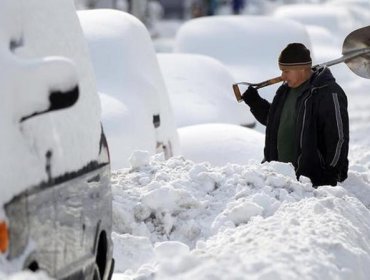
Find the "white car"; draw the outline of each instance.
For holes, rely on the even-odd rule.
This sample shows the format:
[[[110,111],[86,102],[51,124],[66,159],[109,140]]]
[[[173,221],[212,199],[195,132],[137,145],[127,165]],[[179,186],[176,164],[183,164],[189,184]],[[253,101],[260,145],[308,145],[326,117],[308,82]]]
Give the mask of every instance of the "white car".
[[[179,148],[177,131],[166,87],[160,71],[153,44],[148,31],[140,21],[131,15],[117,10],[96,10],[78,11],[83,31],[88,43],[97,80],[97,85],[102,103],[102,119],[106,132],[111,154],[112,168],[116,169],[130,166],[128,159],[134,150],[144,150],[152,154],[159,152],[163,152],[166,158],[176,155]]]
[[[110,184],[110,167],[108,147],[100,121],[100,105],[86,43],[80,27],[72,0],[26,0],[0,0],[0,64],[1,109],[0,128],[2,132],[0,143],[0,189],[0,277],[26,269],[33,271],[43,270],[51,277],[58,279],[110,279],[113,271],[111,230],[112,226],[112,200]]]

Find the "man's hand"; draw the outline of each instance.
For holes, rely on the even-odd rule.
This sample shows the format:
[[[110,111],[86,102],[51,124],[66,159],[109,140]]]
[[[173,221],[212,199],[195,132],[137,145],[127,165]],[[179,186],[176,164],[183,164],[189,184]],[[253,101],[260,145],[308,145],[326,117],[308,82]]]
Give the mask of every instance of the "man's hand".
[[[247,90],[243,93],[242,98],[244,102],[248,105],[249,105],[255,101],[259,98],[259,95],[257,89],[252,86],[249,86]]]

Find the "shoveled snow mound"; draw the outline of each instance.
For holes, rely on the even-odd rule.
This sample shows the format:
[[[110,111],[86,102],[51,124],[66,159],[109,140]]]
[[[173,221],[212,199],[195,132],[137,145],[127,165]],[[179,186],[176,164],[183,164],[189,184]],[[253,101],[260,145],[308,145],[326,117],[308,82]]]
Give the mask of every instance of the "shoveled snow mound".
[[[41,271],[37,272],[25,271],[20,271],[22,272],[18,272],[11,275],[5,275],[0,272],[0,279],[5,280],[50,280],[53,278],[49,278],[45,272]]]
[[[354,195],[340,186],[314,189],[308,179],[296,180],[293,168],[290,164],[278,163],[252,164],[244,165],[228,164],[222,167],[213,167],[205,163],[196,164],[178,156],[165,162],[160,156],[150,157],[144,152],[138,152],[131,157],[132,168],[114,172],[112,176],[114,199],[114,233],[115,245],[114,254],[118,260],[115,271],[131,279],[139,277],[146,279],[236,279],[241,276],[245,279],[297,279],[304,274],[307,279],[366,279],[370,272],[370,212]],[[365,187],[364,183],[359,178],[357,186]],[[119,257],[125,247],[125,258]],[[130,268],[130,261],[136,265]]]

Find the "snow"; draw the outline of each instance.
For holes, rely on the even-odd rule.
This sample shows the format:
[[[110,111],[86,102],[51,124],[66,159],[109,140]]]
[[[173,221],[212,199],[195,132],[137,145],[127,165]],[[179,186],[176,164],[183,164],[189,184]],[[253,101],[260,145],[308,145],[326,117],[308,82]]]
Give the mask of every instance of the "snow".
[[[47,276],[45,272],[40,272],[32,273],[25,271],[17,273],[16,273],[12,275],[8,275],[6,276],[1,274],[1,271],[0,274],[0,279],[13,280],[50,280],[51,278]],[[4,278],[1,278],[2,277]]]
[[[334,188],[327,185],[314,190],[308,178],[296,180],[293,167],[289,164],[275,162],[260,164],[264,140],[258,132],[252,136],[247,129],[231,124],[209,123],[186,126],[178,129],[183,156],[164,160],[162,155],[151,156],[140,153],[131,168],[115,171],[112,176],[114,199],[114,233],[126,249],[133,244],[132,257],[122,261],[122,267],[116,269],[113,279],[314,279],[367,279],[369,274],[370,252],[370,232],[369,129],[368,122],[370,118],[368,90],[370,82],[353,74],[344,64],[332,67],[333,71],[348,95],[351,133],[350,152],[350,167],[348,179]],[[217,28],[218,34],[227,34],[216,38],[206,38],[207,33],[212,33],[213,25],[207,25],[207,32],[194,38],[202,29],[192,29],[192,22],[187,22],[179,30],[189,41],[178,35],[175,45],[188,48],[199,48],[196,53],[207,55],[219,60],[232,72],[232,65],[228,59],[233,59],[246,67],[257,68],[259,64],[270,68],[257,74],[267,77],[279,70],[271,59],[276,46],[270,46],[270,37],[281,39],[269,29],[255,28],[259,33],[266,32],[266,37],[256,35],[248,37],[250,43],[256,37],[260,46],[267,46],[268,55],[260,55],[258,46],[253,47],[255,63],[245,60],[248,50],[242,57],[226,43],[222,44],[215,39],[232,36]],[[311,42],[317,64],[340,56],[341,48],[323,26],[307,25],[307,32],[297,32],[305,42]],[[165,79],[169,88],[176,82],[169,77],[180,71],[167,70]],[[187,79],[197,81],[199,74],[195,71],[189,71]],[[122,249],[114,249],[114,254],[118,259]],[[244,129],[245,137],[233,130]],[[194,20],[200,23],[211,19],[205,18]],[[137,260],[130,268],[125,263]],[[144,238],[141,243],[136,242],[138,237]],[[268,90],[259,90],[264,96]],[[126,258],[131,252],[124,251]],[[227,37],[226,42],[234,42]],[[225,20],[224,27],[229,23]]]
[[[153,155],[152,151],[142,150],[132,153],[126,168],[116,169],[112,171],[114,257],[116,261],[114,280],[145,279],[347,279],[366,280],[370,274],[370,140],[369,136],[370,104],[369,92],[370,81],[358,77],[342,64],[345,75],[338,75],[338,81],[347,93],[349,104],[350,130],[349,172],[347,180],[335,187],[324,186],[314,189],[308,178],[296,179],[293,167],[289,164],[276,162],[260,164],[264,140],[263,133],[228,123],[205,123],[180,127],[178,131],[182,154],[166,160],[163,153]],[[205,48],[203,55],[207,55],[206,49],[212,51],[210,55],[235,75],[243,67],[250,67],[240,79],[259,81],[279,74],[276,61],[284,40],[300,39],[319,53],[321,48],[327,48],[335,54],[340,53],[340,45],[331,44],[325,29],[308,27],[309,31],[301,24],[273,19],[268,23],[256,18],[250,19],[252,33],[246,38],[239,35],[234,38],[225,29],[232,25],[237,32],[242,18],[222,17],[222,24],[208,25],[207,33],[225,34],[226,43],[217,42],[215,38],[196,37],[203,42],[197,46]],[[107,106],[105,127],[118,130],[120,119],[129,119],[127,103],[112,94],[113,82],[105,90],[100,90],[103,107]],[[22,272],[3,278],[15,280],[24,279],[47,279],[44,275]],[[190,30],[193,23],[189,22],[178,30],[188,36],[195,30]],[[197,81],[199,73],[190,70],[186,79]],[[238,49],[230,43],[240,40],[243,52]],[[188,46],[188,42],[179,36],[182,46]],[[264,89],[259,92],[264,95],[272,89]],[[120,88],[125,89],[134,89],[130,84]],[[166,85],[169,89],[169,77],[165,76]],[[136,36],[132,35],[129,41],[136,41]],[[198,24],[209,19],[197,19]],[[249,50],[253,52],[253,56],[248,59]],[[112,68],[106,68],[111,70],[113,75],[118,73]],[[105,62],[109,65],[109,51]],[[275,45],[270,38],[280,42]],[[278,33],[272,26],[282,30]],[[339,42],[345,38],[336,38]]]
[[[334,6],[341,7],[347,9],[355,23],[359,27],[366,26],[368,22],[368,18],[370,14],[370,5],[369,1],[365,0],[329,0],[324,4],[327,4],[329,8]]]
[[[242,81],[257,82],[265,80],[269,77],[274,77],[278,75],[279,71],[276,59],[283,48],[290,42],[295,41],[304,43],[307,47],[311,46],[309,38],[304,26],[296,22],[289,20],[276,19],[270,16],[253,16],[249,15],[235,16],[216,16],[193,19],[184,23],[179,29],[176,36],[176,40],[174,48],[174,52],[204,54],[219,60],[229,69],[235,81]]]
[[[79,11],[78,15],[89,47],[97,81],[97,86],[102,104],[102,120],[110,150],[112,168],[117,169],[129,166],[127,159],[134,150],[147,150],[153,154],[157,151],[157,147],[160,143],[172,150],[171,155],[178,153],[178,141],[175,123],[166,88],[160,70],[152,42],[148,31],[140,21],[130,14],[114,10],[93,10]],[[158,128],[153,127],[153,115],[160,115],[160,124]]]
[[[246,164],[251,161],[262,162],[264,142],[264,134],[254,130],[231,124],[222,123],[215,123],[213,124],[202,124],[183,127],[178,130],[181,146],[181,154],[186,158],[195,162],[201,162],[206,161],[216,166],[223,166],[225,163],[230,162],[240,164]],[[227,153],[225,153],[225,148],[227,149]]]
[[[176,35],[173,50],[176,53],[188,53],[206,55],[211,57],[222,63],[228,70],[231,74],[234,82],[243,82],[258,83],[276,77],[280,74],[277,61],[281,49],[291,42],[303,42],[309,49],[311,45],[308,33],[303,25],[297,22],[287,19],[279,19],[269,16],[242,15],[238,16],[224,15],[212,16],[193,19],[186,22],[180,27]],[[277,84],[264,89],[263,97],[271,101],[278,86]],[[257,124],[257,129],[264,133],[264,128]],[[240,86],[241,93],[246,90],[247,86]]]
[[[218,167],[205,163],[197,163],[178,157],[165,161],[159,155],[142,161],[142,165],[133,169],[122,170],[113,173],[114,211],[114,231],[119,234],[119,249],[114,249],[114,255],[119,257],[124,247],[126,257],[128,247],[134,246],[132,254],[137,261],[134,266],[127,269],[116,268],[115,279],[152,279],[151,275],[155,272],[155,279],[224,279],[225,275],[230,279],[295,279],[305,275],[305,279],[366,279],[369,272],[370,250],[369,236],[370,232],[370,211],[356,196],[355,189],[369,194],[369,187],[364,178],[355,176],[358,186],[352,186],[353,190],[348,189],[344,186],[312,188],[311,183],[306,179],[299,182],[295,179],[294,170],[290,164],[273,162],[262,164],[228,164]],[[142,242],[137,243],[137,236],[141,236]],[[350,180],[355,175],[350,172]],[[148,240],[154,245],[149,247]],[[159,246],[162,253],[157,253]]]
[[[336,5],[308,4],[297,4],[295,5],[288,5],[279,7],[273,12],[273,16],[279,18],[286,18],[295,20],[303,24],[310,25],[318,25],[326,28],[335,36],[333,37],[338,39],[336,43],[341,43],[343,37],[356,28],[361,27],[355,25],[355,19],[351,17],[349,10],[345,7]]]
[[[255,121],[249,110],[245,106],[241,106],[237,103],[234,95],[230,89],[233,82],[231,74],[225,66],[217,60],[209,56],[193,54],[172,53],[166,54],[158,54],[157,57],[168,91],[176,122],[177,127],[182,127],[196,124],[221,122],[242,125],[253,124]]]

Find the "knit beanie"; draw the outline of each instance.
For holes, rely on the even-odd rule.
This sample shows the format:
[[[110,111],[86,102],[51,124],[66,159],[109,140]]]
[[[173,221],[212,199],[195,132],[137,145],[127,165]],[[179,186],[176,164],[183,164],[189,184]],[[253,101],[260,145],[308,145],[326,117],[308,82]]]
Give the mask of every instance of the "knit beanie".
[[[280,55],[278,60],[280,69],[282,70],[288,67],[291,68],[295,68],[310,67],[312,66],[312,60],[310,55],[310,51],[304,45],[300,43],[291,43],[286,46],[282,51]]]

